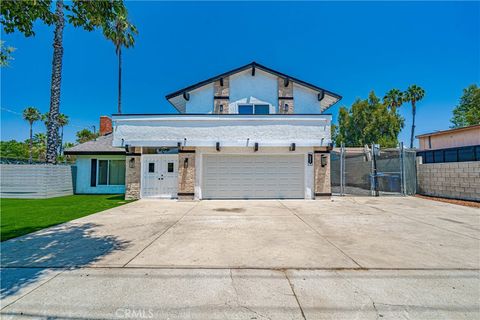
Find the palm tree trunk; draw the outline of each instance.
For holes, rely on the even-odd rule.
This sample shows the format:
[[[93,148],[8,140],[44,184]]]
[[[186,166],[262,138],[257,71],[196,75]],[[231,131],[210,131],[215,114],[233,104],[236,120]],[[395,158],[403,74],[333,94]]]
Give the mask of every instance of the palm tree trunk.
[[[62,128],[64,128],[62,125],[61,130],[61,135],[60,139],[59,154],[62,155],[63,155],[63,141],[64,129]]]
[[[33,145],[33,124],[34,123],[30,122],[30,134],[29,151],[29,162],[31,165],[33,157],[32,153]]]
[[[122,78],[122,56],[121,45],[118,50],[118,113],[120,114],[122,113],[121,104],[121,94],[122,84],[121,86]]]
[[[56,3],[56,7],[55,16],[56,16],[53,47],[54,47],[52,66],[51,95],[50,100],[50,106],[47,136],[47,143],[46,162],[52,164],[56,163],[58,139],[58,125],[57,120],[59,113],[61,86],[61,79],[63,52],[63,30],[65,25],[63,7],[63,0],[58,0]]]
[[[411,133],[410,144],[410,148],[413,148],[414,137],[415,127],[415,122],[416,108],[415,101],[412,101],[412,122]]]

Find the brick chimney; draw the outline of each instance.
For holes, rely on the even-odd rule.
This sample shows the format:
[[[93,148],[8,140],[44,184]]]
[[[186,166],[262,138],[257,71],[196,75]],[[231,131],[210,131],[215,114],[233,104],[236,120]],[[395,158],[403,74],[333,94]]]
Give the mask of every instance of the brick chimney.
[[[99,135],[102,136],[103,136],[112,132],[112,119],[107,116],[100,116],[100,124]]]

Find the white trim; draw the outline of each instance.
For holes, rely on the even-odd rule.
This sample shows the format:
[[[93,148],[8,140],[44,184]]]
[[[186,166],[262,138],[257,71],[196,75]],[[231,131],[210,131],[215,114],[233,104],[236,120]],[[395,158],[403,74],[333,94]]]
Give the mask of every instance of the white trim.
[[[328,114],[296,115],[294,114],[285,116],[253,115],[241,115],[237,114],[231,115],[224,115],[208,114],[206,115],[190,115],[186,116],[166,115],[130,115],[126,116],[116,115],[112,116],[114,122],[114,126],[118,126],[118,122],[143,121],[180,121],[184,122],[189,121],[262,121],[264,122],[269,121],[286,121],[290,122],[301,121],[311,121],[327,123],[331,123],[332,116]]]

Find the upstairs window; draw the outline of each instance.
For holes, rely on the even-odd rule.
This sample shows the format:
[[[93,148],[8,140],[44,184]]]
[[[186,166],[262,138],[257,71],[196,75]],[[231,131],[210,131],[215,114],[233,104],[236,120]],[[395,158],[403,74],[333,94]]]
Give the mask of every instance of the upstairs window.
[[[238,107],[238,113],[241,114],[261,114],[259,115],[266,114],[270,114],[269,109],[270,109],[269,105],[263,104],[239,104]]]

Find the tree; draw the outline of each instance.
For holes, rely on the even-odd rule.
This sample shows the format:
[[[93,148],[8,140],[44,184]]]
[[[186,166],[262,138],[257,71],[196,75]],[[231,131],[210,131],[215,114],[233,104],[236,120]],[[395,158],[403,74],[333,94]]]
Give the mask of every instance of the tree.
[[[95,139],[98,135],[87,129],[82,129],[76,133],[78,143],[82,143]]]
[[[33,123],[41,119],[41,114],[39,110],[37,108],[33,107],[27,107],[23,112],[23,116],[24,120],[28,121],[30,126],[30,133],[29,138],[30,136],[29,151],[29,163],[32,163],[32,159],[33,141]]]
[[[34,35],[33,26],[34,22],[38,19],[49,25],[54,24],[54,34],[51,84],[50,107],[47,135],[47,163],[55,163],[58,149],[58,118],[60,107],[61,79],[63,55],[63,32],[65,24],[65,15],[69,23],[76,27],[80,27],[87,31],[91,31],[97,28],[101,28],[105,33],[116,20],[118,14],[127,14],[123,1],[119,0],[105,1],[96,1],[74,0],[65,5],[63,0],[57,0],[55,4],[55,12],[50,11],[52,0],[26,0],[24,1],[3,1],[0,7],[0,21],[3,25],[6,33],[10,33],[17,30],[28,37]]]
[[[136,27],[130,23],[127,19],[127,13],[125,8],[125,12],[117,15],[116,19],[114,24],[108,28],[105,29],[104,34],[106,38],[112,41],[115,46],[115,51],[117,55],[118,59],[118,104],[117,109],[118,113],[122,113],[121,102],[122,80],[122,47],[128,48],[134,46],[134,35],[138,34]]]
[[[0,67],[4,67],[9,66],[9,61],[12,60],[13,60],[12,54],[15,50],[15,48],[8,46],[5,45],[5,41],[1,41],[0,39]]]
[[[29,155],[29,152],[28,143],[20,142],[15,140],[11,140],[9,141],[0,141],[0,153],[2,157],[7,158],[27,159]]]
[[[351,108],[341,107],[339,111],[338,122],[334,135],[335,139],[335,143],[338,147],[342,142],[348,147],[359,147],[368,144],[377,143],[384,147],[396,147],[398,143],[398,136],[404,125],[404,120],[397,112],[380,101],[373,91],[369,95],[367,100],[358,99],[352,104]]]
[[[454,128],[462,127],[466,126],[480,124],[480,88],[475,84],[473,84],[463,90],[463,94],[458,105],[457,105],[453,111],[453,116],[451,120],[453,129]]]
[[[387,92],[383,99],[384,104],[385,104],[394,112],[396,112],[396,109],[400,107],[403,103],[404,101],[404,97],[403,92],[398,89],[392,89]]]
[[[416,85],[411,85],[404,94],[404,98],[405,102],[410,102],[412,106],[412,124],[411,131],[410,144],[410,148],[413,148],[414,137],[415,125],[416,107],[416,103],[424,98],[425,92],[422,88]]]
[[[65,126],[69,124],[69,120],[68,116],[64,114],[60,114],[58,118],[58,124],[61,129],[61,132],[59,144],[60,148],[59,153],[61,156],[63,153],[63,144],[64,130],[64,126]]]
[[[46,160],[46,153],[47,135],[44,133],[37,133],[36,135],[35,133],[33,140],[35,152],[37,156],[37,159],[42,161]]]

